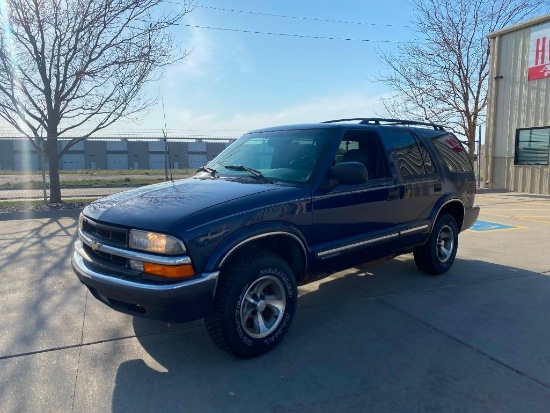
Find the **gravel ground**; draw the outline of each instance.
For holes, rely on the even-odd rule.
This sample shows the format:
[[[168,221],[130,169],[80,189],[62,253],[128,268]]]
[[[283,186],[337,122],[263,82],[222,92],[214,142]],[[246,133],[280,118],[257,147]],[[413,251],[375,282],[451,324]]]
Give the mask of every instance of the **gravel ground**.
[[[89,202],[65,202],[61,203],[49,203],[45,204],[33,205],[19,204],[6,206],[0,205],[0,213],[20,212],[27,211],[49,211],[53,210],[76,209],[81,209],[86,206]]]

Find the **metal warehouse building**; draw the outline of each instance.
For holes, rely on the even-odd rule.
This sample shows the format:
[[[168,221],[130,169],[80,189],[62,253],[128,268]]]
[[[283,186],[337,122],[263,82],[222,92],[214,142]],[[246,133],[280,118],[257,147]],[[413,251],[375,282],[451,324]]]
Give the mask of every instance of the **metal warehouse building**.
[[[167,161],[170,169],[196,169],[211,160],[233,141],[235,137],[169,138],[166,143],[162,138],[147,137],[137,138],[125,138],[121,139],[105,137],[100,139],[94,138],[79,142],[71,147],[59,160],[59,170],[70,170],[99,169],[103,170],[152,169],[164,169]],[[26,138],[0,138],[0,170],[31,171],[41,170],[42,159],[39,153]],[[66,147],[70,140],[66,139],[58,139],[58,151]],[[46,164],[48,159],[43,159]]]
[[[489,86],[486,135],[486,161],[484,175],[487,187],[497,189],[540,194],[550,194],[550,168],[549,164],[550,138],[550,14],[548,14],[489,34],[491,56],[489,74]]]

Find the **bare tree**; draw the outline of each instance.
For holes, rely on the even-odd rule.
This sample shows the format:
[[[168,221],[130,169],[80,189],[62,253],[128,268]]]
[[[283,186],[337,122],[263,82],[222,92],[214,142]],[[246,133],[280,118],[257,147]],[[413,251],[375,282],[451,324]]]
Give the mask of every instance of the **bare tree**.
[[[163,0],[6,0],[0,10],[0,116],[29,139],[36,149],[44,148],[49,164],[50,202],[60,202],[59,159],[74,144],[111,125],[121,118],[138,114],[154,103],[155,99],[145,97],[143,91],[146,84],[159,78],[164,67],[186,57],[186,52],[182,51],[169,30],[181,20],[193,7],[192,0],[174,3]],[[80,127],[86,127],[87,133],[71,141],[62,149],[58,148],[58,138]],[[169,11],[178,3],[179,11]]]
[[[415,16],[413,21],[416,37],[415,42],[399,46],[396,52],[379,52],[379,57],[389,70],[380,74],[378,80],[388,85],[396,94],[382,101],[388,116],[426,120],[447,125],[454,132],[467,137],[469,156],[473,159],[475,144],[476,127],[483,121],[487,104],[487,85],[489,58],[489,42],[485,35],[491,32],[519,22],[540,13],[550,11],[550,2],[546,0],[412,0]]]

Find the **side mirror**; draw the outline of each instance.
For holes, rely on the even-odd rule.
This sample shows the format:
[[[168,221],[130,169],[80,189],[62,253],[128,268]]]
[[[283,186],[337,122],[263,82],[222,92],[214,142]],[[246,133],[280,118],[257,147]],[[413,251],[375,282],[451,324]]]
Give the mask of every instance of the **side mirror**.
[[[365,183],[368,179],[368,173],[365,165],[359,162],[342,162],[336,164],[331,170],[333,178],[337,180],[339,184],[346,185],[356,185]]]

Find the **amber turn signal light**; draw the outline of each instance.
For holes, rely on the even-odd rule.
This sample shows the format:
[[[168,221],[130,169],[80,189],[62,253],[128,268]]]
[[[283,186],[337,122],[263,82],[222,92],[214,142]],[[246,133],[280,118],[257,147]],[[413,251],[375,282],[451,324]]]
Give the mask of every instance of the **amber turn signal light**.
[[[144,262],[143,265],[143,271],[147,273],[163,277],[170,278],[179,278],[190,277],[195,274],[192,265],[182,265],[170,266]]]

